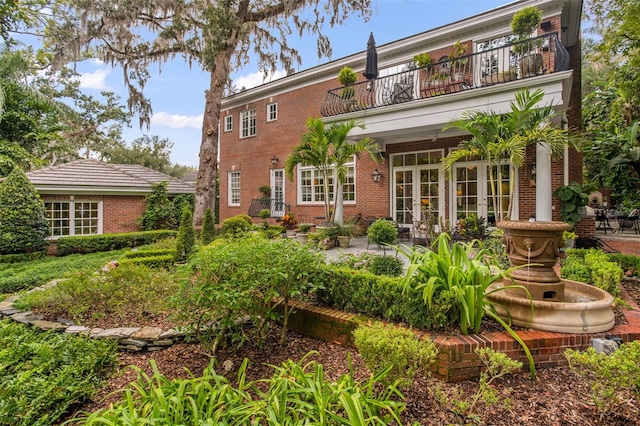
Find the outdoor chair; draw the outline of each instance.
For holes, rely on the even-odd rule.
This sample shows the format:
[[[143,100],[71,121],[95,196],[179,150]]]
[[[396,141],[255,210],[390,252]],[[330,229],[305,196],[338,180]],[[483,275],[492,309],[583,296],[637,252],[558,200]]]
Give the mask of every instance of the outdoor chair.
[[[607,229],[613,231],[613,229],[609,222],[609,219],[605,210],[597,209],[599,210],[595,210],[595,220],[597,224],[596,230],[603,229],[605,234],[607,233]]]
[[[640,231],[640,210],[634,209],[626,216],[618,217],[618,222],[619,226],[618,231],[619,233],[623,233],[625,228],[632,228],[637,235]]]

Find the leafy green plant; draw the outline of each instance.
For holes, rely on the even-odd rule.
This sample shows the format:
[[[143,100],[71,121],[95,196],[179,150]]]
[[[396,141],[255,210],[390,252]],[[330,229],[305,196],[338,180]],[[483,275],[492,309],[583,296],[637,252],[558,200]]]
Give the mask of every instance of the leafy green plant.
[[[523,41],[530,38],[542,21],[542,11],[535,6],[528,7],[525,7],[515,13],[511,22],[511,28],[516,38],[516,44],[514,47],[515,52],[521,55],[525,55],[531,52],[538,44],[533,42],[525,42]]]
[[[461,217],[458,221],[456,227],[459,234],[464,240],[468,242],[474,240],[483,240],[486,236],[486,222],[483,217],[479,217],[475,214],[470,214],[466,217]]]
[[[174,204],[168,199],[167,181],[158,183],[152,183],[152,193],[145,197],[146,205],[146,210],[138,221],[138,226],[146,231],[164,229],[173,229],[175,225],[174,213]]]
[[[561,274],[563,278],[582,282],[592,284],[599,288],[608,292],[615,297],[619,297],[621,292],[620,287],[624,272],[617,263],[611,261],[609,255],[595,249],[587,250],[569,250],[561,268]]]
[[[616,410],[617,406],[640,396],[640,341],[634,341],[623,344],[611,354],[599,353],[592,347],[583,352],[569,349],[564,352],[564,356],[569,362],[569,366],[589,382],[594,402],[601,412],[615,412],[619,414]],[[632,423],[638,419],[627,419]]]
[[[354,332],[355,344],[360,354],[364,359],[367,366],[371,372],[378,373],[391,366],[387,376],[382,379],[383,384],[393,384],[402,389],[410,387],[417,372],[426,373],[428,368],[436,359],[438,349],[431,340],[420,339],[409,329],[392,325],[387,325],[377,322],[370,325],[361,325]]]
[[[248,223],[245,218],[244,218],[239,215],[232,217],[223,220],[221,227],[221,231],[224,236],[228,238],[234,238],[241,237],[247,234],[253,227],[252,223]]]
[[[44,333],[20,324],[7,321],[0,321],[0,369],[2,373],[0,380],[0,424],[5,425],[25,426],[58,424],[75,404],[91,400],[116,364],[116,342],[111,340],[96,340],[52,332]]]
[[[397,241],[397,231],[396,227],[393,222],[383,219],[379,219],[372,223],[367,230],[367,235],[370,241],[376,244],[381,246],[393,244]]]
[[[49,227],[45,217],[44,204],[33,185],[20,168],[16,167],[0,184],[0,254],[7,254],[28,253],[41,251],[48,245]]]
[[[192,252],[195,244],[195,231],[193,225],[193,216],[191,210],[187,205],[183,210],[180,224],[176,240],[176,250],[175,261],[186,261]]]
[[[568,223],[573,227],[573,225],[581,220],[580,208],[586,206],[588,203],[588,195],[577,182],[573,182],[568,185],[560,187],[554,191],[553,195],[559,198],[562,202],[560,214],[562,220]]]
[[[267,218],[271,217],[271,211],[268,209],[261,209],[259,213],[259,217],[264,220],[269,219]]]
[[[202,245],[207,245],[212,242],[215,238],[216,232],[212,212],[210,208],[206,208],[205,212],[202,225],[201,238]]]
[[[169,239],[172,245],[175,244],[175,237],[178,233],[174,230],[157,230],[155,231],[147,231],[127,233],[109,234],[86,236],[61,237],[57,241],[56,249],[59,256],[65,256],[70,254],[103,252],[136,247],[158,242],[165,239]]]
[[[338,80],[340,84],[345,87],[341,90],[341,99],[349,99],[353,97],[355,93],[355,89],[351,86],[357,81],[358,76],[352,68],[344,66],[339,72],[338,75]]]
[[[450,295],[454,303],[453,307],[459,318],[459,325],[463,334],[468,334],[469,329],[478,334],[484,316],[488,315],[498,322],[522,347],[528,357],[532,378],[535,373],[534,361],[528,348],[524,342],[511,328],[509,324],[499,317],[494,304],[487,296],[495,292],[515,289],[524,291],[531,300],[528,290],[521,285],[505,285],[488,291],[488,287],[499,280],[509,281],[509,272],[517,268],[511,268],[503,272],[498,265],[483,249],[476,249],[474,243],[455,242],[451,245],[451,237],[447,234],[440,234],[434,244],[435,251],[401,248],[401,253],[408,257],[410,262],[405,279],[405,290],[422,292],[424,301],[430,309],[433,304],[434,296],[440,292],[444,292]],[[533,315],[533,303],[531,309]]]
[[[252,424],[297,425],[301,424],[344,425],[401,424],[400,413],[404,407],[402,393],[392,386],[380,387],[380,381],[386,372],[371,376],[368,381],[359,382],[354,377],[352,369],[334,381],[327,379],[322,365],[306,359],[316,353],[310,352],[298,362],[290,360],[279,366],[274,366],[274,374],[270,379],[248,382],[246,373],[248,362],[245,358],[239,370],[235,388],[226,377],[215,373],[213,360],[205,370],[202,376],[170,380],[160,374],[154,361],[150,360],[153,375],[149,376],[137,367],[132,367],[138,374],[138,379],[124,390],[122,401],[108,408],[91,413],[84,413],[68,422],[87,425],[122,424],[132,419],[145,424],[212,424],[239,425]]]
[[[302,223],[298,225],[298,231],[301,233],[308,233],[310,230],[312,226],[312,224],[306,223]]]
[[[380,255],[374,256],[368,269],[372,273],[376,275],[384,275],[394,277],[398,277],[402,275],[404,271],[404,265],[403,261],[399,258],[394,256]]]
[[[428,52],[422,52],[424,53],[416,54],[413,58],[413,59],[416,64],[419,68],[423,68],[429,66],[433,60]]]

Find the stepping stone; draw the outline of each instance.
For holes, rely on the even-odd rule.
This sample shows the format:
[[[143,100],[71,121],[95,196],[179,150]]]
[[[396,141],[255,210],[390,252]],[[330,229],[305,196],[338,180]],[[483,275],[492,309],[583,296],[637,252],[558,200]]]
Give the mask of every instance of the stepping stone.
[[[19,322],[23,324],[29,324],[34,321],[38,321],[43,319],[43,317],[36,314],[31,311],[27,311],[25,312],[17,313],[13,315],[11,315],[11,317],[14,321]]]
[[[155,327],[146,326],[137,331],[130,336],[135,339],[154,340],[158,340],[162,333],[162,329]]]
[[[140,327],[134,327],[130,328],[123,327],[117,328],[107,329],[91,337],[98,339],[111,338],[117,339],[128,338],[134,333],[140,330]]]
[[[68,326],[59,322],[42,320],[36,320],[30,322],[30,324],[44,331],[51,330],[61,331],[65,330]]]

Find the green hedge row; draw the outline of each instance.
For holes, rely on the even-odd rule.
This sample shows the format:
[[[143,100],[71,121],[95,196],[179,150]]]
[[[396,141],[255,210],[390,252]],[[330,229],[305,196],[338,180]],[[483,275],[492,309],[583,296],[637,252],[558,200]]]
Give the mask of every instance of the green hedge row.
[[[57,252],[59,256],[63,256],[76,253],[90,253],[116,250],[130,247],[134,247],[152,243],[167,238],[177,236],[177,231],[169,230],[157,230],[155,231],[146,231],[129,233],[109,234],[91,236],[63,237],[57,240]]]
[[[608,292],[615,297],[620,296],[620,283],[622,280],[624,272],[620,265],[608,255],[598,250],[592,249],[586,250],[570,250],[561,269],[562,278],[588,283],[593,285]]]
[[[379,318],[398,323],[404,323],[415,328],[430,329],[435,329],[449,324],[451,319],[447,317],[446,312],[450,311],[449,306],[437,297],[430,311],[420,294],[413,292],[403,292],[403,278],[380,276],[364,271],[356,271],[352,269],[326,266],[316,280],[316,284],[322,284],[323,289],[318,291],[318,301],[323,305],[351,312]]]
[[[44,251],[40,251],[29,253],[12,254],[0,255],[0,264],[5,263],[4,264],[25,262],[43,258],[46,257],[47,251],[43,250]]]
[[[139,257],[125,258],[119,261],[119,265],[143,265],[147,266],[151,268],[171,268],[174,266],[175,258],[175,254],[167,254],[163,255],[159,255],[143,257]]]
[[[163,249],[134,250],[128,252],[121,258],[126,259],[131,259],[145,257],[151,257],[169,255],[175,256],[176,253],[176,249],[163,248]]]
[[[613,262],[618,264],[623,271],[631,271],[632,275],[637,275],[640,270],[640,256],[626,254],[614,253],[610,253],[606,255],[609,261]],[[589,249],[567,249],[567,255],[571,255],[579,257],[579,258],[584,260],[585,254],[589,252]]]

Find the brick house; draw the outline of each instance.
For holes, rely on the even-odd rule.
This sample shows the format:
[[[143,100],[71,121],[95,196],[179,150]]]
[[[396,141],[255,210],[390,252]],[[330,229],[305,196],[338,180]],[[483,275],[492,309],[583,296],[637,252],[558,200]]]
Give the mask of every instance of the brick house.
[[[70,235],[93,235],[139,231],[136,222],[142,215],[146,208],[145,197],[152,192],[152,184],[166,181],[169,197],[181,194],[192,194],[196,191],[194,185],[148,168],[138,165],[110,164],[95,160],[83,159],[26,173],[45,203],[46,218],[49,222],[52,238]]]
[[[294,213],[307,218],[319,217],[324,212],[321,190],[321,175],[313,168],[297,165],[293,181],[286,180],[283,162],[305,131],[307,117],[322,117],[327,125],[357,118],[366,128],[349,135],[355,140],[369,135],[379,144],[383,162],[376,164],[368,157],[354,160],[350,166],[344,194],[345,218],[359,213],[365,216],[389,216],[409,226],[427,205],[441,218],[454,222],[459,218],[474,213],[491,221],[495,214],[487,183],[488,168],[485,162],[473,159],[456,163],[450,178],[443,172],[440,160],[468,136],[452,129],[443,132],[443,126],[469,109],[506,113],[515,92],[524,88],[544,90],[545,96],[540,105],[552,104],[563,111],[561,124],[573,129],[581,129],[581,68],[580,36],[581,0],[522,0],[440,27],[377,47],[379,77],[368,80],[364,77],[366,50],[227,97],[222,101],[220,149],[220,220],[250,211],[253,200],[260,198],[260,186],[271,186],[271,200],[283,201]],[[551,161],[530,145],[523,167],[516,170],[515,213],[510,219],[527,219],[539,209],[550,211],[553,220],[559,220],[560,200],[550,197],[553,190],[572,181],[582,182],[582,158],[579,152],[567,148],[562,159]],[[520,60],[510,25],[514,12],[532,5],[542,11],[542,23],[531,37],[542,62],[528,72]],[[360,76],[353,88],[354,97],[346,99],[336,77],[344,66],[352,67]],[[421,69],[413,61],[414,55],[428,51],[433,62]],[[577,231],[584,236],[593,228],[593,221],[583,220]],[[451,56],[457,41],[466,48],[463,57]],[[502,186],[509,186],[509,164],[505,164]],[[272,216],[283,215],[282,204],[272,205]],[[506,194],[498,203],[507,204]]]

